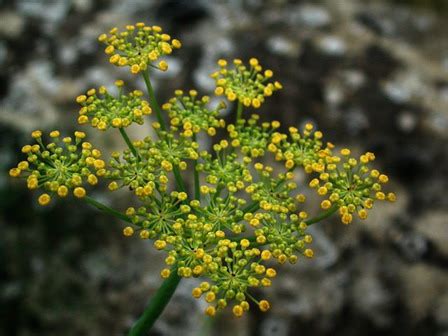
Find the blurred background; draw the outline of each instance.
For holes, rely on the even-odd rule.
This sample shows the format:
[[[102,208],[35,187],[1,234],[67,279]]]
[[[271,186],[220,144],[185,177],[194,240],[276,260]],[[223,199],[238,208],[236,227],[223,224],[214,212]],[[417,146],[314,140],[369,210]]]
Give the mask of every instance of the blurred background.
[[[448,335],[448,19],[447,0],[381,1],[332,0],[322,1],[250,0],[209,1],[203,0],[113,0],[1,0],[0,8],[0,335],[123,335],[132,324],[161,282],[159,274],[164,259],[146,242],[121,236],[123,224],[73,200],[59,201],[46,208],[37,206],[36,195],[8,177],[7,170],[21,159],[20,147],[30,142],[29,132],[34,129],[72,131],[76,128],[77,107],[73,98],[90,87],[109,86],[119,77],[135,88],[143,88],[143,82],[130,75],[128,70],[110,66],[96,38],[100,33],[138,21],[161,25],[165,31],[183,42],[183,48],[169,58],[170,72],[153,74],[159,100],[165,101],[176,88],[195,88],[205,95],[213,92],[214,83],[209,77],[218,58],[258,57],[262,65],[273,70],[284,89],[273,95],[259,111],[266,120],[279,119],[284,125],[300,126],[311,121],[324,132],[326,140],[361,151],[374,151],[378,159],[377,166],[391,177],[390,189],[397,192],[398,200],[395,204],[377,204],[367,221],[344,226],[335,218],[312,228],[316,258],[293,266],[282,266],[272,288],[264,292],[274,306],[268,314],[261,314],[254,309],[244,318],[235,320],[228,311],[211,321],[202,314],[205,304],[192,298],[190,293],[198,280],[183,281],[151,335],[416,335]],[[99,187],[93,196],[121,210],[130,204],[126,194],[111,195]],[[90,129],[91,141],[108,150],[122,146],[121,140],[110,132],[105,137]],[[148,129],[144,127],[130,132],[134,138],[141,137]],[[311,212],[317,209],[311,197]]]

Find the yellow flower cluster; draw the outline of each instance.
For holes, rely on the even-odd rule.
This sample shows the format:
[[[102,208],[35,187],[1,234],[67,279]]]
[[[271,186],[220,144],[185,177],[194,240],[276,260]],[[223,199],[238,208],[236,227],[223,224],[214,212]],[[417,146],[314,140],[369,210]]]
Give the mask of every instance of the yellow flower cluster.
[[[91,185],[95,185],[99,182],[97,176],[103,176],[105,173],[105,163],[101,158],[101,152],[93,147],[90,143],[82,140],[86,137],[85,132],[74,132],[74,139],[70,137],[60,137],[60,132],[56,130],[49,133],[52,142],[44,144],[41,131],[37,130],[32,132],[32,136],[37,142],[32,145],[25,145],[21,151],[27,155],[27,160],[19,163],[17,167],[13,168],[9,171],[10,176],[15,177],[22,177],[26,178],[28,188],[32,190],[41,188],[46,191],[38,197],[39,204],[44,206],[50,203],[52,195],[56,195],[60,197],[67,197],[71,191],[75,197],[82,198],[86,195],[86,191],[83,185],[86,182]]]
[[[269,244],[269,250],[274,258],[281,264],[288,261],[292,264],[296,263],[298,259],[297,252],[301,252],[305,256],[309,258],[313,257],[313,250],[305,246],[311,243],[312,239],[311,235],[305,233],[307,226],[305,220],[308,216],[307,212],[302,211],[298,213],[284,213],[276,214],[271,212],[252,214],[246,214],[245,218],[250,224],[256,228],[255,233],[257,244]],[[257,223],[254,226],[253,222]]]
[[[228,306],[228,301],[237,301],[232,307],[232,312],[236,317],[240,317],[249,310],[251,301],[258,305],[259,309],[264,312],[270,309],[270,303],[266,300],[257,300],[248,293],[249,288],[271,287],[272,280],[277,274],[274,268],[268,268],[261,263],[271,258],[271,253],[267,250],[262,251],[254,247],[252,248],[249,240],[243,239],[238,243],[227,239],[223,239],[218,242],[217,251],[217,257],[210,260],[207,264],[207,268],[214,270],[209,277],[213,282],[204,281],[197,287],[192,290],[193,297],[198,298],[203,297],[209,305],[204,312],[210,316],[214,316],[218,310],[222,310]]]
[[[267,147],[270,142],[270,139],[274,130],[280,128],[280,123],[277,121],[259,123],[259,115],[253,113],[248,120],[243,120],[236,126],[231,124],[226,127],[233,147],[241,147],[241,152],[245,155],[249,157],[255,158],[264,156]]]
[[[321,203],[322,209],[329,209],[334,204],[338,206],[341,220],[344,224],[348,224],[352,222],[354,213],[357,213],[360,219],[366,219],[368,215],[367,210],[372,208],[375,200],[387,200],[392,202],[396,200],[395,193],[389,193],[385,194],[382,190],[382,185],[388,182],[388,177],[375,169],[371,170],[367,165],[375,159],[374,153],[368,152],[358,158],[350,157],[351,151],[345,148],[340,151],[342,158],[338,156],[330,156],[326,158],[325,166],[318,178],[314,178],[310,183],[310,187],[315,188],[319,195],[327,197]]]
[[[150,137],[134,142],[137,155],[134,155],[128,148],[121,154],[117,152],[112,153],[112,158],[110,162],[110,168],[106,174],[106,178],[113,180],[109,185],[109,189],[113,191],[125,186],[128,186],[140,199],[145,199],[157,191],[162,192],[166,191],[169,180],[168,175],[177,167],[181,170],[187,170],[187,160],[195,160],[200,156],[197,152],[198,144],[190,139],[185,137],[176,138],[171,134],[159,130],[159,139],[155,141]]]
[[[96,185],[100,176],[109,179],[109,190],[125,187],[134,193],[141,206],[129,207],[124,214],[86,197],[85,201],[130,223],[122,232],[126,236],[139,235],[141,239],[152,239],[154,248],[165,253],[166,267],[160,273],[163,278],[169,278],[173,269],[181,278],[202,277],[206,278],[191,292],[194,298],[204,298],[208,305],[204,312],[211,317],[229,305],[235,316],[242,317],[254,302],[262,312],[270,310],[270,303],[264,299],[259,301],[250,294],[250,290],[270,286],[277,273],[271,261],[295,263],[301,257],[313,258],[314,253],[310,245],[314,239],[307,232],[308,226],[330,216],[338,210],[343,224],[352,222],[354,214],[365,220],[375,200],[395,201],[395,194],[382,191],[389,177],[368,166],[376,158],[370,151],[355,159],[347,148],[336,155],[332,144],[322,142],[323,134],[308,123],[301,131],[294,127],[282,134],[279,121],[262,122],[256,113],[246,120],[242,115],[244,107],[259,108],[266,98],[282,87],[280,83],[271,81],[272,70],[263,70],[257,59],[251,58],[247,66],[237,59],[229,66],[225,60],[218,60],[219,70],[212,75],[216,82],[215,94],[232,102],[238,100],[236,123],[228,125],[218,116],[225,103],[211,109],[208,96],[199,97],[197,91],[176,90],[174,96],[160,108],[146,72],[149,66],[165,71],[168,66],[162,58],[181,46],[180,42],[163,33],[160,27],[137,23],[120,32],[116,27],[98,39],[107,45],[105,51],[110,57],[110,62],[118,66],[129,66],[133,74],[143,72],[151,105],[142,98],[143,92],[136,90],[124,95],[122,80],[115,81],[119,95],[112,95],[103,87],[92,89],[75,99],[81,106],[78,120],[80,124],[89,124],[98,129],[118,128],[128,148],[122,152],[113,152],[107,169],[99,151],[86,141],[84,132],[75,132],[74,138],[68,137],[61,138],[58,131],[49,132],[53,142],[44,145],[41,131],[32,132],[37,143],[24,146],[22,150],[29,157],[8,172],[14,177],[25,177],[29,189],[42,188],[45,192],[39,196],[39,204],[48,205],[53,194],[64,197],[70,193],[79,198],[87,196],[84,184]],[[305,202],[305,196],[299,193],[294,173],[298,168],[310,174],[309,186],[324,198],[320,205],[324,212],[310,218],[300,205]],[[152,123],[155,135],[132,142],[123,128],[135,123],[142,124],[145,116],[150,114],[153,107],[158,120]],[[211,144],[212,150],[200,149],[198,133],[203,132],[212,137],[221,132],[228,136]],[[265,164],[264,156],[270,153],[279,164]],[[188,166],[192,167],[192,182],[186,179]],[[166,126],[164,112],[169,116],[170,127]]]
[[[289,172],[285,174],[280,174],[274,178],[272,175],[274,169],[270,166],[266,166],[260,163],[257,163],[253,166],[259,175],[258,181],[249,185],[245,190],[250,196],[252,200],[257,202],[261,209],[275,213],[285,213],[294,212],[296,209],[296,203],[293,197],[291,197],[291,192],[297,188],[297,184],[291,180],[294,178],[293,172]]]
[[[274,91],[282,88],[281,84],[277,81],[273,82],[268,82],[273,75],[272,69],[263,71],[262,67],[256,58],[249,59],[249,66],[244,65],[240,59],[233,60],[233,66],[229,66],[226,60],[221,59],[217,61],[221,69],[210,76],[215,79],[216,83],[215,95],[225,95],[229,101],[233,101],[237,100],[247,107],[251,106],[258,109],[264,101],[266,97],[271,96]]]
[[[100,87],[98,90],[94,89],[89,89],[85,95],[81,95],[76,98],[76,102],[81,105],[78,120],[79,124],[85,124],[90,123],[92,127],[102,130],[106,130],[110,127],[119,128],[127,127],[133,123],[144,124],[144,116],[151,114],[152,111],[148,102],[141,98],[143,94],[140,90],[135,90],[127,95],[124,94],[122,89],[124,82],[118,79],[115,83],[119,90],[117,98],[110,94],[104,86]]]
[[[292,169],[296,166],[302,166],[307,173],[316,172],[323,172],[324,166],[325,158],[331,154],[332,144],[328,142],[324,149],[322,141],[323,134],[319,131],[314,131],[314,128],[312,124],[306,124],[301,134],[296,127],[289,127],[289,137],[285,134],[276,132],[272,135],[271,142],[268,146],[268,150],[275,154],[276,160],[285,162],[285,166],[288,170]]]
[[[223,119],[218,119],[218,116],[221,109],[225,107],[224,103],[219,104],[213,111],[207,108],[210,99],[207,95],[200,98],[197,97],[198,94],[196,90],[190,90],[187,95],[181,90],[175,90],[175,97],[171,98],[168,102],[162,105],[162,109],[165,110],[170,118],[171,125],[174,131],[181,129],[184,136],[190,137],[202,130],[207,132],[208,135],[213,136],[216,134],[217,128],[221,128],[225,126],[225,123]]]
[[[251,173],[246,164],[242,163],[237,160],[238,155],[234,152],[228,153],[224,153],[228,147],[228,142],[224,140],[221,141],[219,146],[215,146],[216,158],[213,158],[211,154],[205,151],[201,152],[202,162],[197,165],[197,170],[206,174],[206,182],[221,188],[226,188],[231,192],[235,192],[242,189],[253,180]],[[247,158],[245,162],[249,162]]]
[[[190,207],[187,205],[182,205],[182,203],[185,199],[185,193],[172,192],[172,193],[161,198],[159,203],[156,207],[154,204],[149,204],[145,207],[140,207],[136,209],[133,207],[129,207],[126,211],[126,215],[130,217],[133,223],[140,228],[139,233],[140,238],[145,239],[151,239],[156,238],[157,243],[155,245],[156,249],[160,250],[166,248],[166,242],[163,240],[168,237],[164,234],[172,232],[174,228],[182,217],[190,212]],[[131,228],[128,226],[128,233]]]
[[[115,27],[109,31],[109,34],[101,34],[97,39],[108,46],[105,49],[105,53],[110,56],[109,62],[117,66],[129,66],[132,73],[136,74],[147,69],[148,65],[164,71],[168,70],[168,65],[166,61],[162,60],[156,65],[153,64],[163,56],[172,54],[173,49],[177,49],[181,47],[181,42],[176,39],[172,39],[169,35],[162,32],[162,28],[158,26],[148,26],[143,23],[138,23],[134,25],[127,25],[123,31],[120,31]]]

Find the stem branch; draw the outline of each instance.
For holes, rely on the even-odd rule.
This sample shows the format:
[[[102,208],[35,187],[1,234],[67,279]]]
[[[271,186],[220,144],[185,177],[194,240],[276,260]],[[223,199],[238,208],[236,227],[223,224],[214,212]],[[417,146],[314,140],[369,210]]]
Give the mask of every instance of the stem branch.
[[[129,217],[122,213],[114,209],[109,207],[102,203],[101,203],[94,199],[86,195],[83,199],[85,202],[105,213],[113,216],[126,222],[131,223],[132,223],[131,219]]]
[[[186,187],[183,180],[179,170],[178,167],[179,166],[173,166],[173,172],[176,182],[177,187],[181,190],[180,191],[186,192]]]
[[[157,119],[160,124],[163,131],[166,131],[167,129],[165,122],[162,115],[162,112],[155,96],[154,92],[149,76],[148,71],[143,71],[142,73],[147,89],[149,97],[149,102],[152,109],[155,110]]]
[[[197,166],[197,160],[194,160],[193,164],[194,178],[194,192],[195,198],[196,200],[200,200],[200,185],[199,174],[196,168]],[[193,141],[197,142],[196,138],[196,134],[194,134],[193,137]]]
[[[149,97],[149,102],[152,109],[156,112],[156,116],[159,123],[163,131],[167,131],[167,127],[164,119],[163,118],[161,109],[155,96],[154,90],[151,83],[148,71],[143,71],[142,73],[147,89]],[[186,188],[179,170],[177,166],[173,166],[173,171],[175,178],[177,186],[180,190],[185,192]]]
[[[123,130],[125,129],[120,127],[119,130],[121,135],[125,141],[128,146],[130,150],[134,156],[139,158],[138,152],[136,150],[130,139],[127,134],[125,130]]]
[[[338,206],[333,206],[324,212],[314,217],[304,221],[308,226],[319,222],[329,217],[333,214],[338,210]]]
[[[241,118],[242,117],[243,105],[239,100],[238,102],[237,109],[236,120],[235,125],[238,125],[238,122]]]

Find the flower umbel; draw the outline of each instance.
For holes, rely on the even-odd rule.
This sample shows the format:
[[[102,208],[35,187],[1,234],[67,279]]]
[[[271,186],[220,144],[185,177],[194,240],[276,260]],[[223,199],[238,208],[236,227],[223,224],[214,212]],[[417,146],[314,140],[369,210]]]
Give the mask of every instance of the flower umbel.
[[[251,106],[258,109],[264,101],[266,97],[271,96],[274,91],[282,88],[281,84],[277,81],[268,83],[268,81],[273,75],[272,70],[268,70],[262,71],[262,67],[256,58],[249,59],[249,66],[244,65],[242,61],[238,59],[233,60],[233,64],[230,68],[226,60],[221,59],[217,62],[221,69],[215,72],[211,75],[216,81],[215,95],[225,95],[229,101],[233,101],[237,100],[247,107]]]
[[[141,91],[135,90],[126,94],[121,80],[116,81],[118,95],[110,94],[104,86],[89,90],[75,99],[81,106],[78,123],[91,125],[99,130],[117,128],[128,148],[120,152],[113,151],[107,165],[101,158],[101,153],[85,140],[84,132],[75,132],[74,137],[60,137],[59,131],[50,132],[51,143],[44,143],[41,131],[34,131],[35,144],[23,146],[22,152],[28,156],[9,172],[12,177],[25,177],[29,189],[43,189],[38,201],[42,205],[48,205],[54,195],[65,197],[70,194],[127,223],[123,230],[125,236],[139,235],[140,239],[151,240],[155,249],[165,254],[166,267],[159,273],[166,280],[140,319],[132,329],[130,335],[144,335],[162,311],[181,278],[201,277],[204,281],[192,291],[193,298],[203,297],[208,305],[204,313],[211,316],[228,306],[236,317],[241,317],[253,304],[264,312],[271,308],[269,301],[256,299],[252,290],[270,286],[278,271],[270,266],[273,262],[294,264],[300,259],[313,257],[312,238],[306,228],[327,218],[338,211],[344,224],[352,222],[354,214],[365,220],[375,200],[395,201],[395,194],[382,191],[389,178],[369,166],[376,157],[368,152],[355,159],[346,148],[335,154],[333,144],[323,142],[323,134],[308,123],[300,132],[295,126],[284,134],[278,121],[262,122],[257,114],[243,118],[243,110],[248,107],[259,108],[266,98],[282,87],[279,82],[272,82],[273,72],[262,68],[257,59],[251,58],[248,65],[237,59],[230,65],[224,60],[218,60],[219,69],[212,75],[216,82],[215,94],[225,100],[212,109],[209,96],[199,96],[197,90],[176,90],[173,97],[160,107],[151,82],[150,67],[166,71],[169,65],[162,58],[181,46],[179,41],[162,32],[160,27],[138,23],[120,31],[116,28],[98,38],[107,46],[105,51],[110,57],[110,62],[118,66],[129,66],[132,73],[142,73],[148,95],[148,102]],[[113,191],[121,188],[132,192],[127,210],[123,213],[86,196],[85,184],[97,185],[99,176],[109,179],[108,188]],[[298,192],[308,184],[297,181],[301,171],[310,181],[308,185],[324,198],[320,205],[323,210],[313,216],[306,210],[305,195]],[[124,128],[134,123],[143,125],[144,117],[151,114],[153,109],[158,120],[151,122],[153,133],[131,141]],[[226,125],[219,115],[227,103],[237,101],[235,123]]]
[[[168,70],[168,64],[163,59],[156,65],[153,64],[163,56],[172,54],[173,49],[177,49],[181,47],[180,41],[176,39],[172,39],[169,35],[162,32],[162,28],[158,26],[148,26],[143,23],[138,23],[134,25],[127,25],[123,31],[119,31],[116,27],[110,30],[108,34],[101,34],[97,39],[108,46],[105,49],[105,54],[110,55],[109,62],[117,66],[129,66],[132,73],[136,74],[147,69],[148,65],[163,71]]]
[[[253,113],[248,120],[240,120],[236,126],[232,124],[228,125],[227,129],[230,139],[232,139],[231,143],[233,147],[241,147],[241,152],[249,157],[253,157],[255,158],[264,155],[270,141],[272,134],[281,124],[277,121],[272,121],[271,123],[265,122],[259,124],[259,115]]]
[[[322,172],[324,169],[325,158],[331,155],[331,150],[334,146],[330,143],[324,148],[321,140],[323,136],[322,132],[318,131],[313,132],[314,126],[308,123],[305,126],[301,135],[296,127],[289,127],[289,137],[285,134],[276,132],[272,135],[271,142],[268,147],[268,150],[274,153],[277,161],[285,161],[285,167],[290,170],[296,166],[302,166],[307,173],[316,172]]]
[[[107,169],[106,178],[113,180],[109,185],[109,190],[115,190],[124,186],[128,186],[139,197],[144,198],[151,195],[157,190],[165,193],[169,179],[169,175],[178,166],[182,171],[188,168],[187,160],[193,160],[198,158],[197,147],[197,143],[188,138],[182,136],[177,138],[172,134],[157,130],[160,138],[158,140],[154,140],[149,136],[142,140],[133,142],[138,155],[134,155],[127,149],[121,154],[117,152],[113,152],[110,164],[111,169]]]
[[[187,95],[181,90],[175,90],[175,97],[171,98],[168,102],[161,106],[163,110],[165,110],[170,118],[173,130],[181,129],[184,136],[192,136],[202,130],[207,132],[208,135],[213,136],[216,134],[216,129],[224,127],[225,123],[223,119],[218,119],[220,109],[224,108],[225,104],[222,102],[213,110],[208,109],[209,97],[205,96],[198,98],[196,90],[190,90]]]
[[[351,153],[349,149],[343,149],[339,152],[342,154],[342,160],[339,156],[326,157],[325,169],[320,173],[318,178],[313,179],[310,183],[310,187],[315,188],[320,195],[326,197],[321,204],[322,209],[328,209],[334,204],[338,205],[341,220],[344,224],[348,224],[352,222],[354,213],[357,213],[360,219],[367,219],[367,210],[372,208],[375,200],[387,200],[393,202],[396,198],[394,193],[385,194],[382,190],[382,185],[388,182],[388,177],[375,169],[371,170],[368,166],[375,158],[374,153],[368,152],[360,156],[358,160],[350,156]]]
[[[53,141],[46,144],[44,143],[41,131],[33,131],[32,136],[36,139],[36,143],[32,145],[27,145],[22,148],[22,152],[27,154],[27,160],[19,163],[17,167],[10,170],[10,175],[14,177],[23,177],[27,179],[27,185],[29,189],[42,189],[46,192],[41,194],[38,200],[40,205],[45,205],[49,204],[53,195],[61,197],[66,197],[72,192],[75,197],[80,198],[86,196],[85,184],[95,185],[99,182],[97,176],[102,176],[105,172],[105,163],[101,158],[101,152],[93,147],[90,143],[82,140],[86,137],[85,132],[74,132],[74,139],[70,137],[60,138],[60,132],[55,130],[48,134]]]
[[[269,303],[265,300],[258,301],[248,292],[252,288],[267,287],[271,286],[271,278],[276,277],[276,271],[272,268],[268,268],[262,264],[267,259],[265,254],[257,248],[251,248],[250,243],[247,239],[243,239],[239,243],[226,239],[218,241],[217,252],[217,256],[209,261],[207,265],[210,274],[210,278],[213,282],[204,282],[192,292],[193,296],[197,298],[203,296],[210,305],[205,311],[206,314],[213,316],[217,310],[221,310],[227,307],[230,302],[234,302],[232,309],[233,314],[237,317],[241,317],[250,307],[249,300],[258,305],[263,312],[269,310]]]
[[[76,100],[82,107],[79,111],[78,123],[83,124],[90,123],[92,127],[102,130],[106,130],[110,127],[118,128],[127,127],[133,123],[144,124],[143,116],[151,114],[152,111],[148,102],[141,98],[143,94],[140,90],[135,90],[126,95],[123,93],[122,86],[124,85],[123,81],[119,80],[114,83],[120,89],[117,98],[110,94],[104,86],[100,87],[98,90],[94,89],[90,89],[85,95],[79,95]]]

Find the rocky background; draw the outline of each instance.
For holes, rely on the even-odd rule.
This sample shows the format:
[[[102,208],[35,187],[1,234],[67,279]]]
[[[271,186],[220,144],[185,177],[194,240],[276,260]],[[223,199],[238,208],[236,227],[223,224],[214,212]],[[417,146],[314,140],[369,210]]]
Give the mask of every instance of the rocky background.
[[[447,27],[448,5],[446,1],[366,1],[346,0],[336,1],[236,0],[222,1],[178,0],[155,1],[141,0],[18,0],[0,2],[0,290],[0,335],[122,335],[133,323],[160,282],[161,255],[137,238],[124,239],[121,234],[122,224],[75,201],[60,201],[46,209],[36,206],[36,197],[7,176],[7,170],[20,159],[19,148],[30,141],[29,132],[34,129],[73,131],[76,127],[77,108],[73,98],[90,87],[113,83],[116,78],[128,79],[136,88],[144,85],[125,71],[109,65],[95,37],[113,27],[141,21],[162,25],[167,32],[182,40],[184,47],[169,60],[171,71],[156,76],[159,97],[164,101],[175,88],[197,88],[203,93],[213,92],[213,81],[208,78],[218,58],[258,56],[263,65],[273,70],[284,89],[269,99],[260,112],[267,119],[278,119],[285,124],[299,126],[308,121],[315,123],[324,133],[329,141],[361,151],[374,151],[378,158],[377,166],[390,175],[399,200],[394,204],[378,204],[367,221],[347,226],[331,220],[312,228],[317,256],[314,260],[283,267],[267,295],[274,305],[268,315],[255,311],[237,321],[228,313],[210,321],[203,316],[204,303],[192,299],[190,292],[196,280],[184,281],[151,335],[441,335],[448,335],[448,45]],[[121,209],[127,206],[126,193],[113,197],[100,187],[94,196]],[[92,140],[107,149],[123,146],[117,137],[103,135]],[[147,130],[143,127],[134,129],[133,136],[139,137]]]

